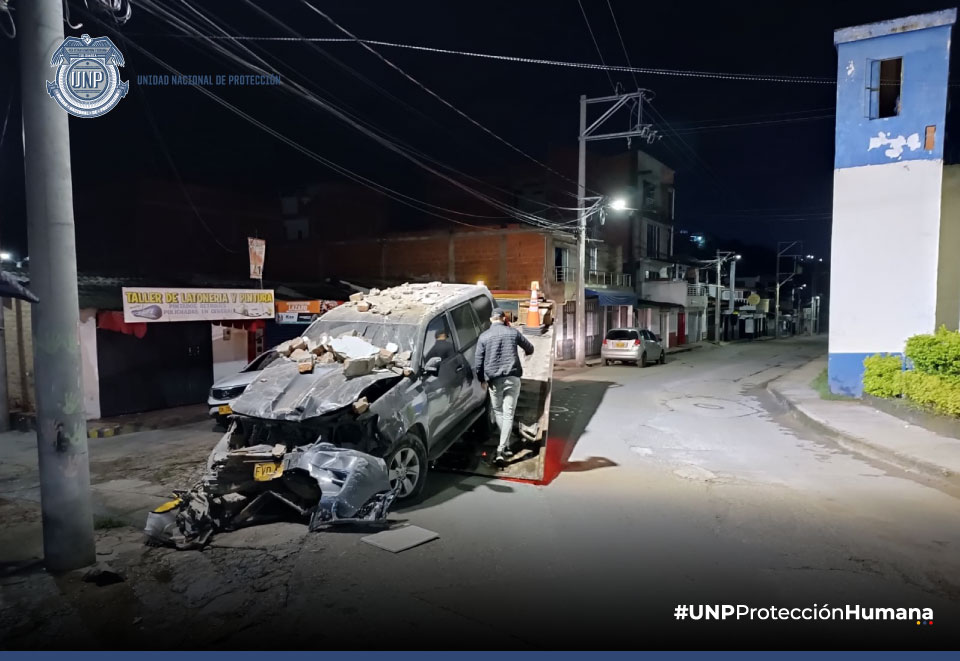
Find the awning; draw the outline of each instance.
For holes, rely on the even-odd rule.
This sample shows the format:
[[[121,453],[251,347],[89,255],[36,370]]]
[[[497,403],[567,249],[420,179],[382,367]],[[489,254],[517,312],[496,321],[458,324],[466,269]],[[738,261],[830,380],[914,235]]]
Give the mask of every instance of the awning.
[[[642,307],[676,308],[684,308],[685,306],[681,304],[673,302],[665,302],[646,299],[640,299],[638,304]]]
[[[637,302],[637,296],[633,291],[603,290],[599,290],[585,289],[585,297],[598,297],[600,306],[618,306],[622,305],[629,306],[636,306]]]

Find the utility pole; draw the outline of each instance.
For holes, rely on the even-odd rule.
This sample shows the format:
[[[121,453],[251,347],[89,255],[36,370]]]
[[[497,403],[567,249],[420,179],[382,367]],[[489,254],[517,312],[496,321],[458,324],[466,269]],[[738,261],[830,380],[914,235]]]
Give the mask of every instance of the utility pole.
[[[721,340],[721,333],[720,331],[721,325],[722,287],[721,282],[721,275],[722,261],[719,257],[719,251],[716,267],[717,285],[715,307],[715,326],[714,341],[719,344]]]
[[[26,200],[31,287],[40,300],[33,308],[33,335],[37,413],[37,433],[45,566],[52,572],[66,571],[94,563],[96,558],[89,484],[89,466],[81,374],[77,278],[68,116],[47,94],[45,81],[51,72],[50,59],[64,39],[62,0],[33,0],[19,4],[21,72]]]
[[[585,179],[586,169],[586,127],[587,99],[586,95],[581,95],[580,100],[578,171],[578,209],[577,240],[578,262],[576,285],[575,337],[575,356],[576,366],[585,367],[586,349],[585,291],[586,213],[585,201],[586,191]]]
[[[595,98],[580,97],[580,114],[578,140],[579,151],[578,158],[578,264],[576,286],[575,358],[577,366],[585,366],[586,352],[586,312],[585,308],[586,232],[587,211],[586,204],[586,143],[589,141],[620,138],[630,139],[634,137],[645,139],[649,144],[660,138],[659,134],[651,125],[643,123],[642,106],[646,90],[641,89],[634,92]],[[596,131],[622,108],[627,107],[630,101],[635,101],[636,105],[631,108],[628,130],[611,133],[600,134]],[[588,125],[587,120],[588,104],[608,104],[597,119]]]
[[[780,293],[781,287],[789,282],[796,274],[796,259],[801,255],[795,254],[786,254],[789,251],[797,247],[802,253],[802,241],[780,241],[777,245],[776,270],[775,303],[775,338],[781,337],[780,328]],[[782,272],[780,271],[781,260],[783,256],[790,257],[794,257],[792,273],[785,279],[781,281],[780,277]]]

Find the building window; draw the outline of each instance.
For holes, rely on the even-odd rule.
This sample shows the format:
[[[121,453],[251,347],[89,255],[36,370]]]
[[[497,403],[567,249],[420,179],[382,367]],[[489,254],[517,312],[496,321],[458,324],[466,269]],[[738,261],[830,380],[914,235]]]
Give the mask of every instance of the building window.
[[[660,253],[660,227],[652,223],[648,223],[647,226],[646,257],[659,257]]]
[[[589,258],[588,271],[598,271],[598,246],[590,246],[589,251]]]
[[[883,60],[873,60],[869,61],[868,106],[868,117],[872,119],[892,117],[900,114],[901,104],[902,64],[902,58],[892,58]]]

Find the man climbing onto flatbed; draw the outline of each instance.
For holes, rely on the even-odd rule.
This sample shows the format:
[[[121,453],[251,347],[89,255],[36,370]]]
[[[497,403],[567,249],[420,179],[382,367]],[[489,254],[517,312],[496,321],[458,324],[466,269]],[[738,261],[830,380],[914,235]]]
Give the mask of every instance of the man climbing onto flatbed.
[[[502,466],[513,454],[510,448],[510,440],[516,406],[521,387],[522,368],[517,347],[521,347],[528,356],[533,353],[534,347],[518,330],[504,323],[504,311],[497,307],[492,312],[490,328],[480,335],[476,348],[475,359],[475,369],[478,379],[489,392],[490,398],[500,436],[495,462]]]

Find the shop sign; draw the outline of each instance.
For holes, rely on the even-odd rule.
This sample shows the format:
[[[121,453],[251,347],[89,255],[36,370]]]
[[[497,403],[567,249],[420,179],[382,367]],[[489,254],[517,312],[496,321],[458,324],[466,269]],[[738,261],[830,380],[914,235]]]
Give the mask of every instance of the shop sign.
[[[123,287],[122,291],[124,319],[125,323],[148,322],[204,321],[268,319],[274,318],[274,291],[270,289],[218,289],[178,288]]]
[[[250,265],[250,278],[255,279],[262,280],[263,276],[263,271],[265,259],[265,240],[263,239],[248,237],[249,267]]]
[[[341,305],[344,301],[324,300],[306,300],[302,301],[276,301],[276,322],[282,324],[309,324],[322,314],[335,307]]]

